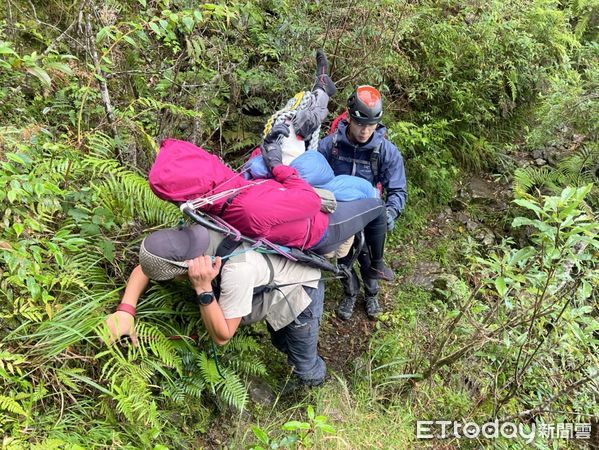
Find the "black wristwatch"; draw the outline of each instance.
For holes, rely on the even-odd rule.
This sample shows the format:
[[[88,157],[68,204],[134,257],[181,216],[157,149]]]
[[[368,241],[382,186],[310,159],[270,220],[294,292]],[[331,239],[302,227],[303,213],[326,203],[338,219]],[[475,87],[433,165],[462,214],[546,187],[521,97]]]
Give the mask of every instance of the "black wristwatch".
[[[205,306],[210,304],[215,298],[215,297],[212,291],[205,291],[207,292],[203,292],[196,295],[196,302],[198,306]]]

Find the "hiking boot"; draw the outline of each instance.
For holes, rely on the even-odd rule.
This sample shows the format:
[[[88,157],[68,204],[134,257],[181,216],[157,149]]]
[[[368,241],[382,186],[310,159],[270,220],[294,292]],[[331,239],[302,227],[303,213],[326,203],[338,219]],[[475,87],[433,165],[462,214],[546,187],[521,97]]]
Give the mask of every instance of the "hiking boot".
[[[350,319],[353,313],[354,308],[356,300],[356,297],[351,297],[346,297],[340,302],[336,312],[337,317],[342,320],[346,320]]]
[[[379,304],[377,296],[367,296],[365,303],[365,308],[367,316],[371,319],[375,319],[382,313],[382,309]]]
[[[322,50],[318,49],[316,53],[316,67],[317,65],[315,85],[313,89],[318,88],[322,89],[330,98],[338,91],[334,83],[330,78],[328,74],[329,69],[328,62],[326,56]]]
[[[284,397],[293,395],[304,394],[307,390],[307,385],[306,385],[296,378],[295,377],[278,384],[278,388],[279,396]]]
[[[387,281],[393,281],[395,275],[392,269],[391,269],[385,265],[383,259],[378,261],[373,261],[370,267],[366,269],[365,274],[367,278],[382,280]]]
[[[279,384],[279,395],[282,397],[293,395],[304,394],[309,390],[320,386],[324,383],[325,379],[313,380],[312,379],[308,380],[301,379],[296,377],[292,377]]]

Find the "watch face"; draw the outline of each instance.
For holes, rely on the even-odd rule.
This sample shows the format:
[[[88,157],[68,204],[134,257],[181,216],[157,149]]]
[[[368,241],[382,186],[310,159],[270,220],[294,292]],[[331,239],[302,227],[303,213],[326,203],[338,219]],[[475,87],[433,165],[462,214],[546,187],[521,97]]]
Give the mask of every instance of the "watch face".
[[[211,292],[203,292],[197,295],[197,303],[200,305],[205,305],[203,306],[210,304],[214,299],[214,294]]]

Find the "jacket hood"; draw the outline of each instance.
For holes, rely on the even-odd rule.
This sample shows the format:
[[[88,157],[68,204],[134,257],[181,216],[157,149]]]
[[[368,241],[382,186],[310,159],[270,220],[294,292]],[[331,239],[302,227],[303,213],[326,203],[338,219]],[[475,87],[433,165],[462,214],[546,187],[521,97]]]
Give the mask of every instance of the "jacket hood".
[[[196,146],[191,143],[174,139],[167,139],[163,143],[156,159],[149,174],[150,187],[157,196],[164,200],[178,202],[190,200],[210,194],[214,194],[230,189],[240,187],[249,183],[230,169],[217,157]]]

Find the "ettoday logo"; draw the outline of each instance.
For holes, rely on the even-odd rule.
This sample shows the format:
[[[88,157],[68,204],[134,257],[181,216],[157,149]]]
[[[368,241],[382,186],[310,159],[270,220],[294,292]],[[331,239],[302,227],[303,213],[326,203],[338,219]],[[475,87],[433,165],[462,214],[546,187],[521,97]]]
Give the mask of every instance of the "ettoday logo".
[[[523,424],[517,424],[510,422],[505,422],[500,424],[498,420],[480,425],[474,422],[465,422],[442,420],[436,420],[434,421],[417,421],[416,437],[419,439],[446,438],[454,437],[471,439],[480,438],[495,439],[501,436],[510,439],[523,438],[527,444],[531,443],[534,439],[536,432],[536,427],[534,423],[530,426]]]
[[[518,424],[511,422],[501,422],[497,420],[480,425],[474,422],[466,422],[443,420],[434,420],[432,421],[416,421],[416,438],[421,439],[433,439],[458,438],[475,439],[479,438],[494,439],[501,437],[509,439],[523,439],[528,445],[538,436],[543,438],[554,439],[590,439],[591,423],[568,423],[548,424],[544,423]]]

